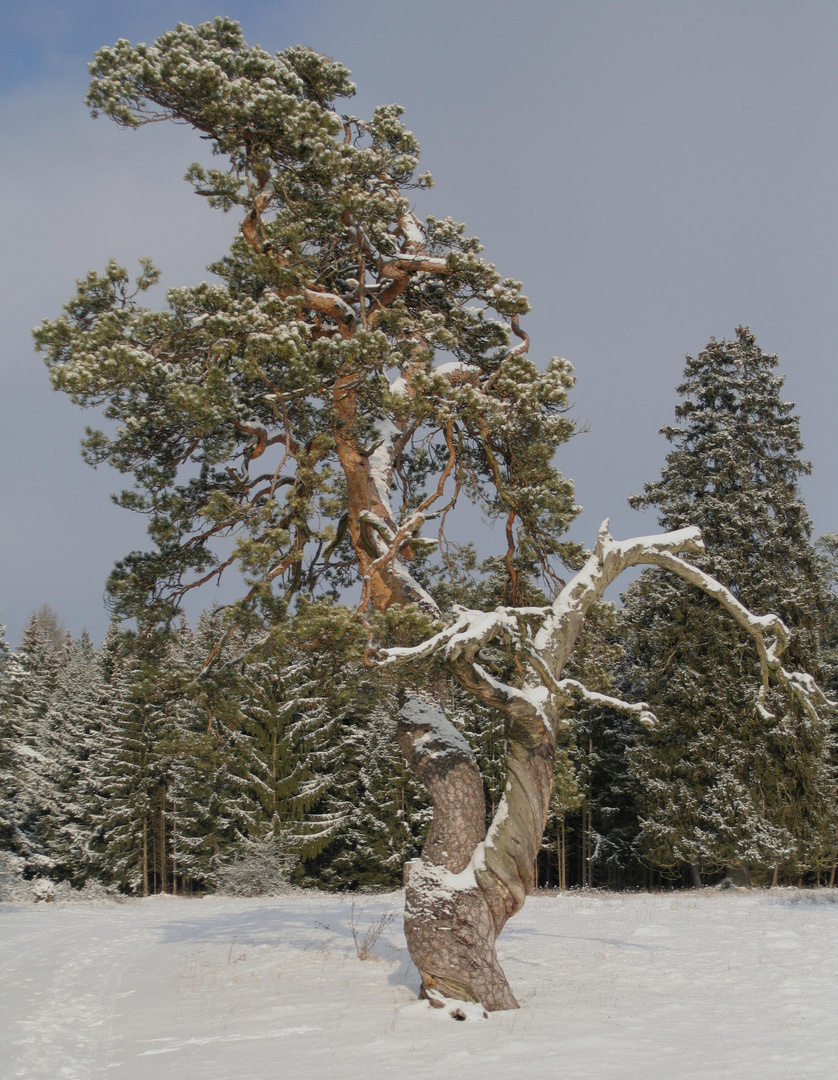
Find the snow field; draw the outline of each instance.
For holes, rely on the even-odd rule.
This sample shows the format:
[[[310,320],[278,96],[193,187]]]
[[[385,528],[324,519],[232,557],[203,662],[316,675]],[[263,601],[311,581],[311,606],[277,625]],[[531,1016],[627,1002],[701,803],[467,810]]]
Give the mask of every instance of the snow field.
[[[0,905],[0,1075],[5,1080],[142,1080],[163,1070],[184,1080],[264,1080],[268,1078],[368,1080],[404,1075],[419,1080],[452,1073],[460,1080],[526,1077],[639,1080],[740,1077],[832,1077],[838,1044],[838,988],[833,970],[838,940],[838,892],[786,890],[723,892],[707,891],[663,894],[572,893],[532,898],[499,938],[499,954],[523,1008],[462,1024],[416,1000],[418,977],[407,954],[399,916],[385,925],[368,961],[358,960],[351,932],[351,898],[309,893],[250,900],[209,897],[198,901],[158,897],[124,903]],[[359,940],[386,915],[402,910],[403,894],[354,897]]]

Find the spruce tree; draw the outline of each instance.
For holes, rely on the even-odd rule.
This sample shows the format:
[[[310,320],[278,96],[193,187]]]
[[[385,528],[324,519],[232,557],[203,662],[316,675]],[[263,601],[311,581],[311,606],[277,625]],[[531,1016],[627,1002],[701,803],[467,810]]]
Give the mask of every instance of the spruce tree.
[[[11,651],[5,638],[5,626],[0,631],[0,850],[4,855],[9,870],[22,872],[24,863],[23,856],[28,846],[23,830],[23,809],[21,768],[24,745],[20,703],[23,697],[24,673],[17,656]]]
[[[214,884],[216,866],[247,839],[261,836],[263,816],[259,788],[267,788],[265,763],[258,756],[255,740],[244,724],[240,698],[246,693],[246,681],[240,665],[224,663],[198,683],[193,675],[218,639],[220,615],[217,609],[202,613],[194,632],[181,630],[168,662],[185,685],[184,692],[157,707],[166,736],[157,746],[160,759],[165,761],[165,815],[168,823],[169,851],[173,889],[205,888]],[[221,660],[227,660],[241,642],[229,641]]]
[[[41,838],[55,863],[54,874],[77,885],[83,885],[90,869],[96,794],[95,790],[100,778],[90,766],[100,734],[101,664],[86,630],[76,640],[68,637],[62,652],[52,702],[38,728],[38,757],[32,766],[39,776],[41,796]]]
[[[403,862],[415,854],[424,823],[421,815],[427,801],[406,768],[395,741],[398,684],[394,678],[371,672],[362,660],[370,632],[352,609],[326,603],[305,603],[286,626],[282,644],[272,656],[272,681],[264,702],[272,702],[273,726],[280,734],[279,768],[275,769],[277,825],[290,851],[298,858],[297,881],[339,889],[395,887],[401,884]]]
[[[634,785],[627,771],[626,746],[635,739],[638,725],[634,719],[596,703],[578,705],[574,724],[564,737],[564,754],[557,753],[551,825],[555,821],[557,850],[562,853],[566,864],[558,869],[565,881],[588,886],[625,884],[631,859],[630,843],[637,831],[633,797]],[[615,670],[622,658],[617,615],[612,604],[601,601],[592,609],[567,668],[568,676],[582,682],[588,689],[603,694],[613,694],[616,688]]]
[[[826,595],[826,607],[821,640],[821,682],[833,700],[838,690],[838,533],[831,532],[820,535],[815,544],[820,561],[821,575]]]
[[[144,642],[113,624],[107,634],[100,653],[103,681],[100,691],[100,729],[89,767],[96,777],[92,848],[95,871],[105,881],[124,890],[147,895],[163,887],[169,876],[161,871],[169,865],[164,843],[167,833],[161,803],[167,757],[162,753],[168,732],[159,701],[162,681],[169,681],[167,653],[155,642],[153,651]]]
[[[726,867],[745,878],[749,868],[792,876],[833,862],[834,814],[828,728],[797,707],[783,708],[778,695],[766,692],[756,677],[753,645],[739,637],[711,599],[686,583],[650,569],[628,590],[624,614],[630,658],[626,679],[632,693],[650,702],[662,721],[658,729],[638,741],[631,755],[639,792],[642,821],[641,851],[652,864],[672,872],[685,864],[710,874]],[[798,418],[781,394],[784,378],[776,372],[777,358],[763,353],[749,329],[739,327],[734,341],[712,341],[695,359],[688,356],[674,424],[662,430],[672,446],[660,479],[629,500],[634,507],[656,507],[661,525],[670,530],[699,525],[707,550],[694,560],[756,613],[778,613],[794,633],[788,653],[793,665],[818,675],[818,640],[824,604],[809,518],[797,483],[811,468],[803,458]]]
[[[24,860],[25,873],[29,876],[52,873],[56,864],[49,851],[46,839],[49,806],[52,800],[52,786],[50,778],[52,745],[48,733],[47,717],[55,695],[63,649],[49,627],[45,627],[39,613],[34,613],[25,627],[17,655],[19,665],[9,685],[6,716],[13,759],[12,767],[15,796],[13,851]]]

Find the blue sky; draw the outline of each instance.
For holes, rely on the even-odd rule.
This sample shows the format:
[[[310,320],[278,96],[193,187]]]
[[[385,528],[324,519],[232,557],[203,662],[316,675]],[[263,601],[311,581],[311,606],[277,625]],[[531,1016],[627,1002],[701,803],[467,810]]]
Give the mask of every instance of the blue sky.
[[[86,625],[97,639],[107,626],[101,591],[112,562],[143,543],[143,523],[108,501],[120,478],[82,465],[77,445],[88,417],[52,390],[30,340],[31,326],[58,313],[76,278],[114,257],[127,266],[148,254],[164,269],[163,285],[195,283],[228,242],[237,223],[207,209],[180,178],[203,147],[183,128],[157,126],[130,133],[89,117],[82,101],[92,52],[116,39],[150,40],[179,21],[195,23],[222,13],[241,21],[247,39],[273,51],[303,41],[349,65],[360,90],[352,109],[361,116],[381,102],[400,101],[423,147],[423,162],[437,184],[418,206],[422,213],[449,214],[469,224],[503,274],[522,279],[535,310],[527,318],[534,360],[566,355],[578,372],[573,414],[586,430],[562,451],[559,466],[575,480],[583,512],[572,536],[591,544],[601,518],[610,515],[615,536],[653,530],[654,518],[629,511],[625,498],[658,475],[667,447],[658,430],[671,419],[685,354],[748,323],[764,350],[778,353],[815,471],[804,487],[817,532],[837,529],[838,431],[833,417],[838,396],[836,277],[838,251],[836,114],[838,6],[814,0],[793,3],[729,0],[542,2],[357,0],[345,2],[99,2],[0,1],[0,172],[2,263],[0,267],[0,615],[14,644],[31,610],[49,602],[73,632]]]

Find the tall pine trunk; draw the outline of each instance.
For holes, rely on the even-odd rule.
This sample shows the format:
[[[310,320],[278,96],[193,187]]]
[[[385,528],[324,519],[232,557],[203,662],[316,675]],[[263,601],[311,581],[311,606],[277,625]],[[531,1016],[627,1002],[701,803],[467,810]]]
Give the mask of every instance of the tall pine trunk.
[[[165,821],[165,799],[166,789],[163,787],[160,805],[160,862],[161,892],[166,894],[167,888],[166,830]]]
[[[148,854],[147,819],[144,816],[142,826],[142,895],[145,897],[149,895],[149,877]]]

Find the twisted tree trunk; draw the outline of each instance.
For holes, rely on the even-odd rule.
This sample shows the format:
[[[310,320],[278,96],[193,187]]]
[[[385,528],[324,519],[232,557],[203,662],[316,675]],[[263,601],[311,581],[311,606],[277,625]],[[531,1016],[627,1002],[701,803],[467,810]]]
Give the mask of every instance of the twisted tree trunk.
[[[646,703],[629,703],[587,690],[580,682],[560,677],[591,606],[627,566],[647,564],[668,569],[715,598],[755,642],[764,684],[756,706],[769,716],[765,702],[771,678],[818,723],[816,704],[827,700],[807,673],[785,670],[780,659],[790,639],[790,631],[776,615],[754,615],[717,581],[675,553],[698,553],[704,548],[696,528],[620,542],[611,539],[605,522],[587,562],[548,608],[502,608],[486,613],[461,609],[454,623],[428,641],[414,648],[391,648],[379,654],[378,663],[400,663],[436,654],[443,657],[460,683],[485,704],[505,714],[507,780],[504,794],[488,831],[485,827],[485,805],[480,774],[471,747],[437,705],[413,695],[400,710],[398,740],[408,763],[432,795],[434,816],[422,858],[410,864],[407,885],[405,928],[409,951],[421,974],[423,994],[439,1007],[449,998],[481,1003],[489,1011],[518,1007],[498,961],[494,944],[506,921],[520,909],[533,886],[534,861],[542,841],[551,796],[557,732],[566,724],[562,714],[575,696],[633,714],[642,724],[656,722]],[[529,668],[522,688],[499,682],[480,664],[480,650],[493,640],[510,645]]]
[[[490,1011],[519,1007],[496,957],[495,942],[506,921],[520,909],[532,887],[533,860],[541,844],[552,784],[555,739],[509,740],[507,789],[487,834],[483,785],[475,757],[463,735],[450,723],[438,706],[413,695],[400,710],[398,741],[409,764],[431,795],[435,812],[422,857],[410,863],[406,891],[405,928],[408,947],[422,978],[422,993],[438,1006],[445,997],[480,1003]]]

